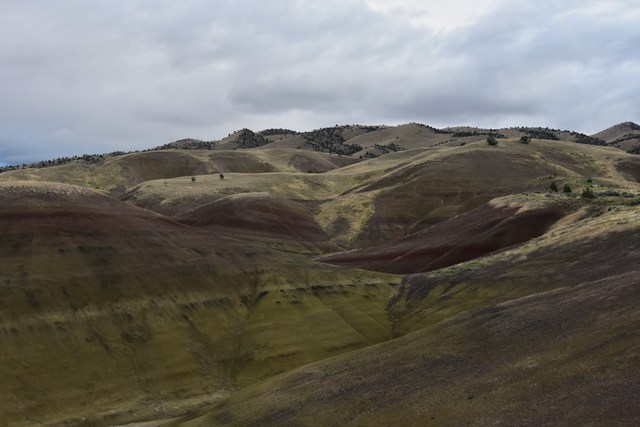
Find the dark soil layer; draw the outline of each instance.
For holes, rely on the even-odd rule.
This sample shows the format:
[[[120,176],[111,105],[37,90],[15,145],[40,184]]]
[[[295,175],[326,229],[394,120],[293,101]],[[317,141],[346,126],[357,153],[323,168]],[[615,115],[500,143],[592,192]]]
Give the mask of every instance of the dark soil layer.
[[[479,257],[487,254],[528,240],[542,234],[554,223],[566,214],[567,208],[560,206],[526,210],[520,213],[518,207],[510,208],[506,207],[498,208],[486,204],[481,207],[460,215],[402,239],[385,243],[377,246],[360,250],[337,254],[321,258],[323,262],[392,273],[408,274],[434,270]]]

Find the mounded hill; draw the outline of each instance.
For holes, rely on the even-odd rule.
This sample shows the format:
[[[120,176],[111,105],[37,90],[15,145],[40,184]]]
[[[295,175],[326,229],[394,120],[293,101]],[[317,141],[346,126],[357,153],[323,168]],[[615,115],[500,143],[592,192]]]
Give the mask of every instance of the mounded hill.
[[[392,327],[384,308],[398,281],[398,277],[324,266],[296,254],[274,251],[183,224],[86,189],[61,184],[16,182],[0,184],[0,338],[0,422],[4,425],[36,425],[58,423],[109,425],[179,415],[184,411],[291,368],[389,339]]]
[[[577,203],[573,200],[565,197],[559,200],[539,197],[532,195],[526,198],[509,196],[494,200],[484,205],[401,239],[387,242],[377,246],[321,257],[320,260],[327,263],[399,274],[409,274],[434,270],[467,261],[507,247],[521,243],[542,234],[554,223],[566,215]]]
[[[225,181],[204,182],[208,176],[196,176],[197,182],[193,185],[188,178],[148,181],[133,189],[124,199],[129,202],[170,216],[232,194],[252,192],[268,192],[279,197],[305,202],[320,226],[334,241],[344,247],[361,248],[404,237],[482,205],[494,198],[521,192],[547,191],[554,180],[561,189],[566,183],[578,192],[588,186],[590,178],[598,191],[625,191],[635,188],[633,180],[638,159],[618,149],[559,141],[534,140],[527,145],[514,140],[500,140],[498,147],[491,147],[484,141],[453,147],[444,146],[398,152],[319,174],[282,173],[252,174],[225,174]]]
[[[225,197],[178,215],[175,219],[180,222],[194,227],[205,228],[219,235],[265,245],[280,250],[314,254],[339,251],[339,247],[333,243],[317,224],[306,208],[301,204],[265,193],[243,193]]]
[[[628,151],[633,151],[634,149],[637,155],[640,148],[640,126],[632,122],[624,122],[597,133],[593,136],[604,140],[608,145]]]
[[[620,169],[627,162],[634,162],[636,157],[615,149],[558,141],[533,140],[530,144],[522,144],[515,140],[502,140],[497,147],[490,147],[484,141],[456,147],[441,147],[395,153],[328,173],[328,177],[360,173],[369,177],[358,185],[321,205],[316,217],[327,233],[338,242],[358,248],[370,246],[394,239],[401,238],[480,206],[493,198],[516,193],[539,191],[547,191],[553,181],[562,188],[565,183],[581,192],[590,179],[602,189],[632,189],[636,187],[628,180],[630,174]],[[376,174],[378,164],[384,165],[384,174]]]

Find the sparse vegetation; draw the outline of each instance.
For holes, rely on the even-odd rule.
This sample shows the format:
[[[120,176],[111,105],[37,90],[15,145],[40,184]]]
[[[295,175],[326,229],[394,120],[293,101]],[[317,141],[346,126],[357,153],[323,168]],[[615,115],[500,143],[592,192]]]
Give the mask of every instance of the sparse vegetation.
[[[459,425],[466,422],[516,424],[526,415],[526,423],[605,424],[621,411],[636,417],[630,373],[635,374],[634,358],[640,348],[629,332],[637,317],[637,270],[632,249],[639,239],[640,197],[636,158],[621,151],[572,143],[575,133],[546,129],[564,141],[532,140],[524,130],[503,130],[509,140],[500,142],[495,131],[455,128],[474,134],[461,142],[430,129],[351,126],[315,130],[307,136],[285,129],[238,132],[202,151],[178,149],[75,161],[55,168],[23,166],[0,177],[0,218],[8,219],[0,241],[2,285],[0,380],[10,398],[0,402],[0,425],[128,425],[135,422],[201,425],[238,424],[414,425],[426,423]],[[574,400],[563,400],[566,390],[588,376]],[[369,160],[333,156],[355,149]],[[621,391],[601,400],[603,390]],[[549,407],[549,392],[560,398]],[[340,267],[326,265],[341,256]],[[259,144],[274,140],[274,149]]]

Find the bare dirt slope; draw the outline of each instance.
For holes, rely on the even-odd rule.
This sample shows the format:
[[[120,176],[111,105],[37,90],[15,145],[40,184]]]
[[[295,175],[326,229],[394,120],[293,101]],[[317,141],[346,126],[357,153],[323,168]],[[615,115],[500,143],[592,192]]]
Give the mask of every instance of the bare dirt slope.
[[[269,149],[269,144],[285,143],[286,130],[271,130],[266,137],[245,132],[233,150],[167,150],[114,157],[95,164],[73,162],[62,166],[0,173],[0,421],[1,425],[119,425],[142,421],[156,425],[169,418],[198,425],[358,425],[563,424],[608,423],[637,424],[639,414],[628,398],[637,394],[640,190],[638,157],[615,148],[533,138],[528,145],[517,142],[521,133],[586,140],[574,132],[516,128],[500,136],[498,146],[488,146],[484,130],[450,130],[464,141],[438,141],[437,146],[394,152],[367,161],[300,149]],[[357,149],[347,141],[378,136],[414,138],[419,124],[396,128],[347,126],[315,131],[301,138],[316,150]],[[328,265],[309,258],[342,247],[363,249],[333,257],[344,265]],[[573,188],[571,195],[549,194],[553,183]],[[355,269],[349,266],[401,272],[427,272],[405,276]],[[425,127],[431,138],[445,138],[439,131]],[[596,198],[579,197],[588,187]]]

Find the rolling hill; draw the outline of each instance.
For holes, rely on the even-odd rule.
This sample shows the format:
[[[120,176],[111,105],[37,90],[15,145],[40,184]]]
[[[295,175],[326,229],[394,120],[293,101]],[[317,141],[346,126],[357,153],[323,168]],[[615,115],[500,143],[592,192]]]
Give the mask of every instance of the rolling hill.
[[[3,171],[0,183],[0,424],[11,426],[52,425],[464,425],[577,425],[638,424],[640,416],[633,399],[638,392],[640,301],[640,157],[615,147],[634,127],[626,123],[591,137],[575,132],[540,128],[484,129],[464,127],[440,129],[414,123],[398,126],[339,126],[306,132],[277,129],[235,132],[223,141],[182,140],[160,150],[69,162],[56,166]],[[497,147],[486,144],[488,134],[497,135]]]
[[[393,276],[327,267],[295,254],[280,252],[188,226],[83,188],[60,184],[20,182],[0,185],[0,269],[4,274],[0,289],[0,341],[1,423],[26,425],[86,421],[103,425],[130,419],[179,415],[184,408],[224,396],[238,388],[297,366],[390,338],[391,326],[383,310],[399,279]]]
[[[593,136],[603,140],[609,145],[628,151],[633,151],[638,154],[640,147],[640,126],[632,122],[623,122],[598,133]]]

